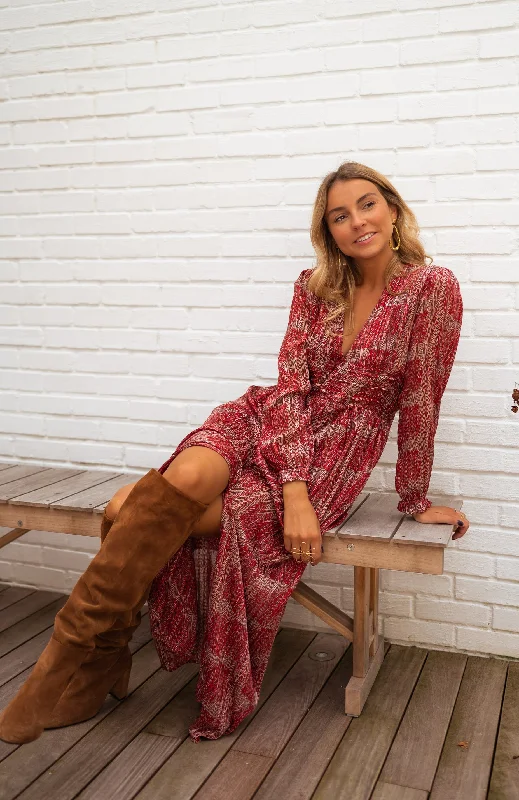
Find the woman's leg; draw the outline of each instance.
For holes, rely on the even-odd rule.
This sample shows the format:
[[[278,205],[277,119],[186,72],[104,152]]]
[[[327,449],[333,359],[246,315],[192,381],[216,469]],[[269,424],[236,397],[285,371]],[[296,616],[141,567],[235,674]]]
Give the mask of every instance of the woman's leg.
[[[187,539],[195,525],[208,508],[208,504],[183,490],[192,486],[194,470],[178,487],[153,468],[135,484],[120,509],[99,551],[77,582],[69,598],[56,617],[51,639],[24,685],[0,717],[0,738],[9,742],[20,743],[36,739],[48,724],[53,711],[71,679],[87,658],[95,654],[97,640],[113,628],[126,629],[132,625],[136,612],[147,599],[149,588],[155,576]],[[125,662],[126,652],[117,665],[113,664],[108,676],[113,683],[106,687],[106,691],[123,683],[118,671],[129,676],[129,663]],[[199,491],[206,493],[211,491],[212,481],[206,478]],[[218,493],[215,489],[212,500],[216,499]]]
[[[190,496],[209,504],[207,510],[193,528],[191,536],[219,536],[223,502],[222,493],[228,484],[229,478],[229,468],[224,458],[209,448],[201,446],[192,446],[178,454],[163,474],[164,478]],[[106,506],[105,513],[109,519],[115,520],[119,511],[136,483],[129,483],[118,490]]]
[[[150,586],[128,613],[115,619],[111,627],[98,633],[95,638],[96,647],[79,666],[61,695],[50,716],[46,721],[45,727],[61,727],[88,719],[97,713],[109,691],[119,699],[126,695],[131,664],[131,654],[127,645],[141,620],[141,607],[146,600]],[[207,447],[193,446],[179,453],[162,476],[171,485],[207,506],[206,500],[214,498],[192,529],[192,536],[215,536],[219,535],[222,506],[222,492],[228,484],[229,470],[227,463],[219,454]],[[101,542],[103,543],[119,513],[138,481],[121,487],[108,503],[101,526]]]

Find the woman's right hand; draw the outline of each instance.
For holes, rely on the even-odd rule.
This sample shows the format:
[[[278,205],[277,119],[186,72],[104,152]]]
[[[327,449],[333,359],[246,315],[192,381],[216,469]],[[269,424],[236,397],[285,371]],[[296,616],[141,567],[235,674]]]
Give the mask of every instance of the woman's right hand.
[[[322,555],[321,550],[322,540],[318,518],[309,498],[299,497],[284,503],[284,547],[296,560],[310,563],[310,556],[304,554],[308,551],[312,553],[312,559],[314,565],[320,562]],[[301,547],[301,555],[298,554]],[[295,553],[292,548],[296,548]]]

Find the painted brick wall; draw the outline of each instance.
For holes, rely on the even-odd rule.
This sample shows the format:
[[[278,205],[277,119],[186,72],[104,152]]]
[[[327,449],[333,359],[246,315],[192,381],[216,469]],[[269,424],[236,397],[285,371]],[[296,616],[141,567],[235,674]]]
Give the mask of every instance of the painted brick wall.
[[[251,383],[273,385],[295,277],[314,263],[308,234],[311,206],[321,178],[346,158],[361,161],[388,175],[417,214],[427,252],[456,273],[462,287],[466,313],[456,362],[443,403],[430,491],[462,495],[472,526],[467,537],[449,546],[442,577],[382,571],[381,630],[393,641],[519,658],[519,421],[510,411],[512,387],[519,378],[518,306],[519,67],[519,3],[457,0],[292,1],[133,0],[129,2],[0,0],[0,170],[0,432],[0,460],[142,471],[162,463],[183,436],[203,422],[214,406],[241,395]],[[0,580],[69,591],[97,548],[97,540],[31,532],[1,551]],[[353,606],[351,568],[320,564],[306,579],[350,614]],[[393,490],[397,423],[366,488]],[[284,622],[319,629],[321,623],[290,600]]]

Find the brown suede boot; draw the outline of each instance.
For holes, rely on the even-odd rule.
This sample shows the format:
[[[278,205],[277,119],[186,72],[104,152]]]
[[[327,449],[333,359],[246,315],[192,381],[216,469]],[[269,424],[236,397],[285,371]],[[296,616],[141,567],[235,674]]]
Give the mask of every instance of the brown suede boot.
[[[51,718],[53,710],[75,672],[94,649],[100,635],[107,632],[120,621],[125,628],[132,626],[136,607],[142,602],[154,577],[186,540],[193,528],[209,506],[188,496],[170,484],[157,470],[153,469],[137,482],[123,504],[101,548],[75,586],[68,600],[57,615],[51,640],[41,655],[30,676],[0,717],[0,739],[13,743],[29,742],[39,737]],[[121,675],[127,672],[127,664],[122,663]]]
[[[128,645],[135,630],[139,627],[141,620],[141,613],[140,609],[146,600],[150,587],[148,587],[145,598],[133,611],[131,622],[126,628],[123,620],[118,619],[110,630],[97,635],[95,648],[85,659],[73,676],[57,703],[47,723],[44,728],[56,728],[78,723],[94,717],[101,707],[108,693],[120,700],[126,697],[132,662],[132,656]],[[114,522],[104,512],[100,528],[101,545],[103,543]]]

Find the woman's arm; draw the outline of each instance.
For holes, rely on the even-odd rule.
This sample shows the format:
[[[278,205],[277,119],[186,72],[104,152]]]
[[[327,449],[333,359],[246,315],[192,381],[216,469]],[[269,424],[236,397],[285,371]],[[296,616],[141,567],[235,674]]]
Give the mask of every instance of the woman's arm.
[[[395,487],[401,499],[397,507],[399,511],[410,515],[427,510],[432,504],[426,496],[429,486],[434,455],[434,439],[438,423],[441,400],[452,369],[459,341],[463,312],[463,304],[459,284],[453,273],[447,268],[441,267],[432,271],[425,284],[413,326],[408,353],[403,386],[399,400],[398,445],[398,456],[395,479]]]
[[[310,270],[304,270],[295,282],[287,329],[280,350],[278,360],[278,383],[267,397],[262,413],[261,452],[265,459],[276,472],[281,483],[308,481],[310,464],[314,451],[314,439],[307,399],[311,388],[307,358],[306,344],[312,311],[310,295],[305,288]],[[305,485],[299,484],[283,490],[290,494],[301,495],[301,489],[306,490]]]

